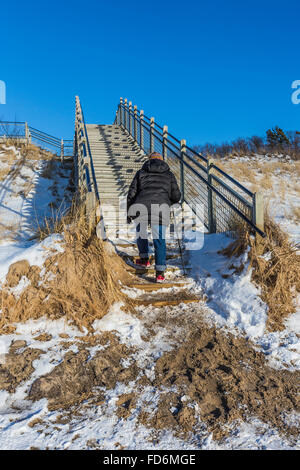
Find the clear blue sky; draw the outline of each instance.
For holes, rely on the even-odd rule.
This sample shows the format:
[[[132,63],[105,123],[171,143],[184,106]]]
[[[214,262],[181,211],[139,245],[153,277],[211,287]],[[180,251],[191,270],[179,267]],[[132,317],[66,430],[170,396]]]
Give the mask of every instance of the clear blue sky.
[[[7,105],[0,105],[0,118],[26,120],[32,125],[57,136],[72,137],[74,117],[74,96],[80,95],[87,123],[112,123],[120,96],[127,97],[148,115],[156,118],[159,123],[168,125],[170,131],[179,138],[186,138],[189,144],[226,141],[240,136],[263,135],[268,127],[278,125],[288,130],[300,129],[300,106],[291,103],[291,82],[300,79],[299,41],[300,19],[300,0],[204,1],[195,0],[107,1],[54,0],[47,2],[29,1],[2,2],[0,13],[0,80],[5,80],[7,87]]]

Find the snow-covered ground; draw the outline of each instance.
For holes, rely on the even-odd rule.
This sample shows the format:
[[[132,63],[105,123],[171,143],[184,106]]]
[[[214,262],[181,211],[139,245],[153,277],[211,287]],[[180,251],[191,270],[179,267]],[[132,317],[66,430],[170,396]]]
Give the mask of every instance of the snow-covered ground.
[[[203,290],[207,296],[207,304],[210,308],[209,316],[213,322],[218,324],[221,328],[225,327],[239,334],[244,334],[252,340],[263,347],[264,352],[268,357],[272,366],[290,368],[291,370],[300,369],[300,342],[298,337],[300,330],[300,297],[297,312],[292,314],[287,318],[285,330],[280,332],[266,332],[266,326],[268,307],[260,298],[260,291],[251,281],[251,270],[247,261],[247,253],[234,260],[234,265],[239,267],[242,262],[245,266],[241,273],[235,274],[232,260],[217,253],[233,241],[225,235],[218,234],[216,235],[206,235],[203,247],[197,251],[193,251],[190,258],[193,276],[197,283]]]
[[[33,240],[38,228],[43,226],[46,218],[63,214],[70,203],[70,195],[66,191],[69,181],[70,170],[60,168],[60,162],[54,162],[51,168],[50,177],[44,177],[43,173],[49,166],[49,160],[33,160],[27,159],[23,162],[19,151],[12,147],[2,147],[0,158],[4,158],[8,151],[13,151],[17,159],[10,166],[8,175],[0,183],[0,283],[4,280],[10,265],[17,261],[26,259],[33,265],[42,266],[48,251],[57,246],[57,242],[60,236],[54,235],[40,244]]]
[[[256,155],[249,157],[245,156],[243,157],[225,158],[220,160],[216,160],[216,164],[233,176],[241,183],[254,192],[261,192],[264,197],[264,202],[270,214],[274,219],[290,237],[293,242],[300,244],[300,161],[295,161],[283,156],[275,156]]]
[[[155,433],[139,421],[141,410],[155,410],[161,393],[153,384],[144,388],[144,393],[140,395],[126,420],[118,415],[118,401],[121,395],[132,393],[136,388],[138,379],[125,383],[117,382],[115,387],[105,391],[105,398],[97,405],[86,399],[76,414],[50,409],[46,398],[33,402],[28,399],[28,392],[36,379],[50,372],[61,363],[67,353],[80,351],[86,331],[81,332],[63,320],[52,321],[45,318],[17,325],[15,333],[0,336],[0,365],[4,364],[13,342],[18,341],[21,352],[29,348],[43,352],[32,362],[33,372],[11,392],[0,390],[0,449],[95,449],[287,449],[300,447],[300,441],[292,441],[252,415],[248,420],[232,425],[232,432],[219,444],[207,430],[184,439],[177,436],[169,429]],[[203,245],[187,254],[186,263],[188,270],[187,287],[191,294],[202,295],[205,300],[195,303],[165,308],[165,315],[170,321],[156,325],[161,310],[153,307],[139,307],[135,312],[125,313],[120,303],[114,305],[106,316],[94,323],[96,334],[99,338],[106,332],[115,334],[119,342],[133,349],[133,353],[123,360],[125,369],[135,363],[146,376],[152,379],[155,375],[154,362],[166,352],[176,348],[184,339],[187,325],[197,325],[201,320],[222,330],[233,332],[236,336],[244,335],[253,341],[257,348],[261,348],[272,368],[294,371],[300,369],[300,305],[297,312],[287,318],[285,331],[271,333],[266,331],[268,308],[261,300],[259,290],[251,281],[251,274],[245,257],[234,261],[238,263],[244,262],[244,270],[238,274],[233,274],[232,261],[217,252],[233,241],[223,234],[211,235],[205,234]],[[29,240],[37,225],[54,210],[48,205],[53,199],[51,188],[54,181],[41,177],[44,162],[36,161],[29,167],[21,169],[16,178],[7,177],[4,181],[0,181],[0,222],[3,228],[0,245],[0,281],[4,281],[10,265],[16,261],[27,259],[31,265],[42,266],[45,259],[56,251],[63,251],[63,237],[57,233],[40,242]],[[291,220],[286,227],[297,242],[300,238],[299,224]],[[88,348],[90,359],[106,348],[101,343],[97,342]],[[285,204],[289,207],[299,203],[298,195],[292,192]],[[59,193],[57,199],[61,198],[68,179],[59,177]],[[28,179],[32,184],[26,198],[21,194]],[[138,289],[130,289],[132,298],[139,296]],[[276,184],[280,184],[280,177],[287,184],[285,175],[277,175]],[[153,331],[150,339],[146,338],[151,321]],[[163,292],[176,295],[176,287]],[[295,413],[288,419],[298,421],[300,417]],[[280,219],[282,206],[278,203],[279,212],[274,214]],[[172,322],[173,318],[179,318],[175,328]],[[178,276],[175,271],[170,278]],[[101,386],[97,393],[101,394]]]
[[[45,351],[42,355],[33,362],[34,371],[29,380],[19,386],[15,393],[0,392],[0,449],[28,449],[32,448],[47,449],[158,449],[288,449],[300,446],[281,435],[274,429],[252,416],[249,420],[229,426],[233,431],[220,445],[206,430],[185,440],[175,436],[171,430],[163,430],[154,436],[153,431],[139,422],[141,410],[154,411],[162,392],[153,386],[146,387],[126,420],[118,416],[118,401],[121,396],[132,393],[136,390],[136,382],[118,383],[110,390],[105,390],[105,401],[95,405],[86,400],[80,407],[80,412],[69,413],[61,410],[49,410],[47,399],[43,399],[33,403],[28,400],[27,394],[35,379],[49,372],[60,363],[65,355],[70,351],[77,352],[81,337],[85,334],[63,322],[41,319],[18,326],[16,334],[4,336],[3,354],[7,352],[12,340],[26,341],[28,347]],[[134,359],[142,369],[146,369],[150,378],[154,373],[153,363],[165,352],[177,346],[168,334],[168,328],[158,330],[152,342],[145,342],[142,338],[144,331],[143,321],[139,320],[135,316],[122,312],[121,305],[115,304],[108,315],[95,324],[98,335],[105,331],[113,331],[123,343],[136,348]],[[188,306],[183,306],[177,310],[177,315],[188,315]],[[151,318],[155,319],[155,312],[148,308],[142,313]],[[90,347],[91,359],[103,346]],[[52,335],[47,342],[37,340],[43,334]],[[128,363],[123,365],[130,367],[131,359],[124,358]],[[293,419],[299,421],[300,417],[294,414]],[[207,315],[214,312],[207,308]],[[96,393],[101,393],[101,387]],[[165,393],[172,391],[166,389]]]

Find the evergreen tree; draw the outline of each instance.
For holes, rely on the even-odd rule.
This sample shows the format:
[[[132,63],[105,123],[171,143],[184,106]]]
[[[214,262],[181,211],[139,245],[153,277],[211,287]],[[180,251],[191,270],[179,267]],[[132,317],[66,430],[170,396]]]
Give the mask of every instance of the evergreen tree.
[[[268,144],[272,149],[278,147],[282,150],[282,147],[286,145],[290,145],[290,141],[282,129],[277,126],[273,129],[268,129],[266,133],[267,135],[267,140]]]

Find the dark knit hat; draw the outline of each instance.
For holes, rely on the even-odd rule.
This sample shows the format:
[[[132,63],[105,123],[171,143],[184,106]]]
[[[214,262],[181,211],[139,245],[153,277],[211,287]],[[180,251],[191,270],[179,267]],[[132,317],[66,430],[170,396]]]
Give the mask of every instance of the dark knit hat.
[[[151,159],[158,159],[163,160],[163,156],[157,152],[152,152],[149,157]]]

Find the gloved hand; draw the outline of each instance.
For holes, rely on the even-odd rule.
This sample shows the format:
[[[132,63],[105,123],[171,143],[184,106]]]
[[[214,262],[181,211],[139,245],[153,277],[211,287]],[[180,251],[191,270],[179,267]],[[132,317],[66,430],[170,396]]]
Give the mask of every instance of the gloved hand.
[[[132,218],[129,216],[127,216],[127,224],[130,224],[132,222]]]

